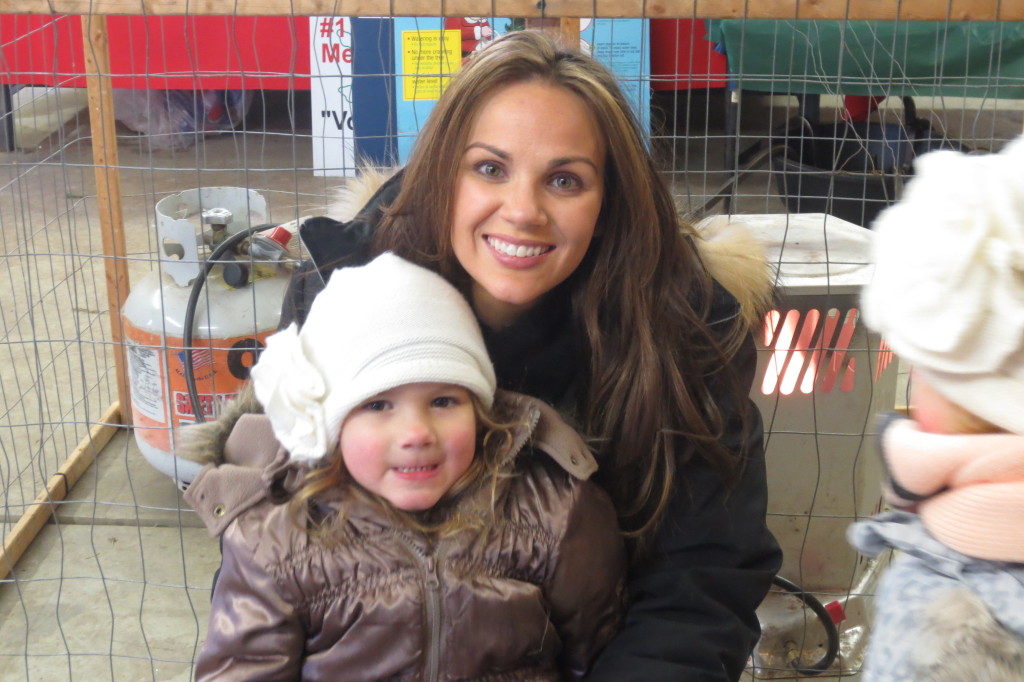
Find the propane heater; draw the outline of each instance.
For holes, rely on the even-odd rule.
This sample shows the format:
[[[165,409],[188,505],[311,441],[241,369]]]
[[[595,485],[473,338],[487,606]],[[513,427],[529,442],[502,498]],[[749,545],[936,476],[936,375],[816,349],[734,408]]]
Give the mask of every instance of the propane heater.
[[[879,571],[879,562],[861,557],[846,543],[845,530],[852,521],[880,510],[882,470],[872,433],[876,413],[895,408],[897,362],[880,337],[866,328],[861,319],[859,301],[860,288],[870,280],[870,230],[826,214],[716,215],[701,226],[711,234],[725,222],[740,223],[761,239],[778,272],[778,297],[757,339],[759,362],[752,397],[764,416],[768,488],[768,523],[785,552],[780,577],[818,607],[813,615],[803,608],[794,608],[793,591],[770,594],[759,611],[764,633],[752,659],[760,679],[794,676],[794,667],[807,675],[859,667],[868,617],[863,601]],[[834,625],[845,620],[840,648]],[[832,638],[821,634],[832,626]]]

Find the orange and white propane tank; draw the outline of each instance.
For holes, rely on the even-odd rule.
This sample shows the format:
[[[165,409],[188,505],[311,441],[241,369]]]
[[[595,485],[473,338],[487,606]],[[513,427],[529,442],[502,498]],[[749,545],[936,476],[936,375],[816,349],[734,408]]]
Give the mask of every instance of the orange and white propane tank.
[[[135,438],[142,455],[153,466],[182,485],[189,483],[201,469],[197,464],[174,457],[175,429],[197,422],[186,379],[185,362],[191,354],[195,385],[204,419],[216,418],[222,406],[236,396],[266,339],[278,326],[281,306],[289,280],[289,267],[280,262],[253,271],[263,271],[238,287],[226,284],[221,266],[211,268],[195,309],[191,349],[184,348],[185,321],[192,285],[205,265],[205,256],[199,256],[204,240],[197,236],[196,225],[204,214],[219,216],[214,230],[223,230],[220,238],[268,221],[266,203],[261,194],[240,187],[213,187],[185,191],[165,198],[156,204],[159,259],[157,268],[134,285],[122,310]],[[273,238],[285,249],[292,232],[280,226]]]

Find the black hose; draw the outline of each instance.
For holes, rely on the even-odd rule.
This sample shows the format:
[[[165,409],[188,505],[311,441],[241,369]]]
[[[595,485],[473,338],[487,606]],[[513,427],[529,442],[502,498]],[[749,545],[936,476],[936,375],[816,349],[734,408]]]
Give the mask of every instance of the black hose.
[[[840,644],[838,629],[831,616],[819,600],[794,583],[783,577],[776,575],[773,580],[774,584],[789,593],[795,596],[816,615],[826,633],[827,639],[827,649],[825,655],[816,663],[804,666],[799,658],[795,659],[792,663],[793,668],[800,674],[811,676],[818,675],[829,668],[838,656]]]
[[[193,358],[192,354],[194,318],[197,304],[208,274],[211,269],[219,263],[218,259],[226,252],[240,242],[256,233],[276,227],[277,223],[269,223],[245,229],[229,236],[215,248],[206,260],[202,269],[193,283],[185,312],[183,336],[183,345],[185,350],[184,369],[186,384],[196,423],[204,423],[205,419],[195,383]]]

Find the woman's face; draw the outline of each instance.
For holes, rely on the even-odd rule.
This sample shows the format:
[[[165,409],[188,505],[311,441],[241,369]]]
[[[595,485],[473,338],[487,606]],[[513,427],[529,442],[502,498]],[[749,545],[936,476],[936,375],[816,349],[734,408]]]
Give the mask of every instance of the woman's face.
[[[536,81],[513,84],[487,97],[472,124],[460,162],[455,188],[451,236],[454,254],[473,280],[472,299],[479,318],[492,329],[507,326],[578,268],[591,242],[602,204],[604,187],[605,147],[596,122],[579,97],[565,89]]]

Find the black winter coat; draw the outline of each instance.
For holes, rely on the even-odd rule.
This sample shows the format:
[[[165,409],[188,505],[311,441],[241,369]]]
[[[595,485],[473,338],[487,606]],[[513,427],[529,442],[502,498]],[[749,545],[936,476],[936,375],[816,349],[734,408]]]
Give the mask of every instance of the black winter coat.
[[[783,558],[779,546],[765,523],[767,490],[761,417],[752,403],[747,433],[734,433],[726,445],[736,453],[746,444],[747,461],[740,478],[731,488],[711,467],[695,457],[685,466],[663,521],[645,558],[632,563],[628,578],[630,602],[622,632],[609,643],[586,679],[595,682],[721,682],[738,680],[761,631],[755,611],[769,589]],[[568,294],[557,289],[519,321],[498,333],[484,328],[485,340],[497,373],[499,387],[541,398],[572,417],[581,343],[570,316]],[[383,185],[355,219],[344,224],[324,217],[307,220],[299,234],[311,257],[296,270],[282,311],[282,326],[304,320],[312,301],[334,269],[370,261],[370,237],[384,207],[392,201],[400,186],[400,173]],[[742,385],[753,385],[757,361],[753,338],[749,338],[733,361]],[[738,303],[720,286],[708,318],[712,322],[730,320],[738,314]]]

